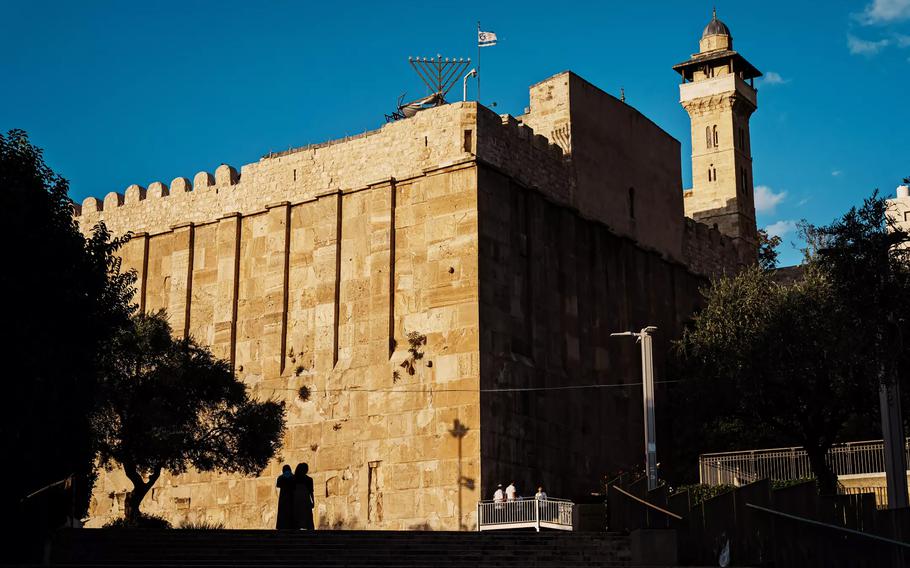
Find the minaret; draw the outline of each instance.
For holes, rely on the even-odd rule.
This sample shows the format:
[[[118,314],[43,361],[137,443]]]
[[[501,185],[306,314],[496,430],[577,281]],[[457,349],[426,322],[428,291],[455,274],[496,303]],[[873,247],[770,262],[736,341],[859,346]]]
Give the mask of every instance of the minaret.
[[[683,76],[680,88],[680,102],[690,115],[692,148],[692,188],[684,193],[685,214],[689,217],[717,228],[724,234],[733,238],[748,259],[754,258],[756,247],[756,229],[749,119],[757,107],[757,93],[752,80],[762,74],[733,49],[733,39],[728,27],[718,19],[715,11],[700,40],[700,50],[688,60],[672,67]]]

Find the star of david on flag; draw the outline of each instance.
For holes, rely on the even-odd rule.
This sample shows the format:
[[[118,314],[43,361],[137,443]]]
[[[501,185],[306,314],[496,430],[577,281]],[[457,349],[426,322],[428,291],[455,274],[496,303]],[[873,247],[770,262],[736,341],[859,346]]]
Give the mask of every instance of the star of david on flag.
[[[497,42],[497,35],[493,32],[478,31],[478,46],[481,47],[495,46]]]

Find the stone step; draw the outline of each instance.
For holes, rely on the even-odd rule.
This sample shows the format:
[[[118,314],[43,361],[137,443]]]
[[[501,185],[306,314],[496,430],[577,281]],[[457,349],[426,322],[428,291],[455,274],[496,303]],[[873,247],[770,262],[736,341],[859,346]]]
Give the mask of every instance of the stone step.
[[[545,568],[561,566],[629,566],[631,553],[629,537],[607,533],[537,532],[520,531],[496,532],[368,531],[315,531],[151,530],[78,529],[60,531],[55,537],[52,549],[52,561],[57,565],[85,568],[91,566],[152,566],[211,568],[226,566],[294,566],[305,565],[309,567],[424,566],[456,567],[460,566]]]

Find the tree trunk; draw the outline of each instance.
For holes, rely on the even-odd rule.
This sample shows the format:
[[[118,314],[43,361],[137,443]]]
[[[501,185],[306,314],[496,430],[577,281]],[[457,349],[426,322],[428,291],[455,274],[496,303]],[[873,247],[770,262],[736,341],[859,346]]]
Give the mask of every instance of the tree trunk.
[[[826,461],[827,448],[813,447],[806,445],[806,449],[811,468],[816,477],[820,494],[825,495],[833,495],[837,494],[837,478]]]
[[[155,468],[149,477],[148,481],[144,480],[135,467],[124,463],[124,469],[128,478],[133,484],[133,490],[128,493],[125,502],[124,516],[128,525],[137,525],[141,517],[140,505],[143,500],[159,477],[161,472],[161,468]]]

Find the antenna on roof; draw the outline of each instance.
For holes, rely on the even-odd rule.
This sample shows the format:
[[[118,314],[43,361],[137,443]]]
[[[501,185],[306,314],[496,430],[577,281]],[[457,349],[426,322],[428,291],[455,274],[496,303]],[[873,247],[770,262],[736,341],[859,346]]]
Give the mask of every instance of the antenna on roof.
[[[446,104],[445,97],[470,66],[471,62],[470,58],[444,58],[438,54],[435,58],[419,57],[409,57],[408,60],[412,67],[427,87],[430,93],[428,96],[408,103],[402,103],[404,94],[399,99],[396,111],[386,117],[387,122],[411,117],[421,110]]]

